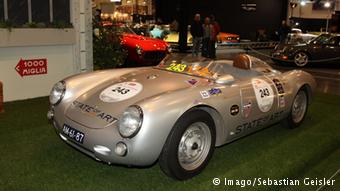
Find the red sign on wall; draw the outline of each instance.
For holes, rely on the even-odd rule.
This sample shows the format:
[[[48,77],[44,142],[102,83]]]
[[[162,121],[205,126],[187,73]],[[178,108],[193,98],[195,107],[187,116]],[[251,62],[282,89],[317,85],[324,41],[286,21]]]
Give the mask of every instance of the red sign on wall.
[[[38,75],[47,74],[47,60],[46,58],[44,59],[34,59],[26,60],[20,59],[20,60],[16,66],[15,69],[21,77],[25,76],[34,75]]]

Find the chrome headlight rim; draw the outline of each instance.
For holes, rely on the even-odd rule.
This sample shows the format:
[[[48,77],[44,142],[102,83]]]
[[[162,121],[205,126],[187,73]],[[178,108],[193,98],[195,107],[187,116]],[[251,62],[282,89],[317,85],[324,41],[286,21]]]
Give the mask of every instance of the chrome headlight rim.
[[[56,83],[53,87],[50,93],[49,100],[51,105],[55,106],[59,104],[63,99],[65,95],[66,89],[66,85],[65,81],[60,81]],[[52,102],[51,99],[51,97],[54,90],[55,92],[55,90],[59,83],[60,85],[61,83],[62,88],[62,92],[56,102]]]
[[[141,107],[137,105],[131,105],[123,112],[123,116],[122,117],[119,121],[119,123],[118,130],[121,137],[126,138],[132,138],[136,136],[139,132],[143,123],[143,120],[144,116],[143,111]],[[129,134],[125,135],[127,134],[122,133],[122,128],[126,128],[127,127],[122,127],[122,125],[121,123],[123,120],[125,113],[127,113],[129,109],[137,109],[138,115],[139,115],[138,117],[139,121],[138,126],[134,131],[133,133]]]

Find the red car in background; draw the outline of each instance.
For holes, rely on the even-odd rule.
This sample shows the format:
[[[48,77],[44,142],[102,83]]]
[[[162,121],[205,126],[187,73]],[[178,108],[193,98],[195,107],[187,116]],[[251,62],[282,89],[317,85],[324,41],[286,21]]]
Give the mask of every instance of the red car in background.
[[[122,47],[128,51],[128,56],[127,61],[134,62],[140,64],[155,64],[161,61],[170,51],[170,46],[165,41],[158,39],[137,35],[131,28],[124,24],[116,24],[106,23],[102,25],[107,28],[112,28],[115,30],[122,32]]]
[[[234,44],[236,44],[240,42],[240,36],[236,34],[221,32],[220,32],[217,37],[217,42],[223,44],[229,45]]]

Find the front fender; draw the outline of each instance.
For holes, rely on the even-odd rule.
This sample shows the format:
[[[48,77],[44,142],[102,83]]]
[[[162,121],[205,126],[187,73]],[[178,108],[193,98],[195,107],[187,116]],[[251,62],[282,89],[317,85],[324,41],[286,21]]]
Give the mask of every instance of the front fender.
[[[214,120],[216,128],[216,145],[221,145],[223,141],[222,138],[224,134],[224,125],[223,118],[220,114],[221,110],[225,104],[221,104],[224,101],[221,95],[216,99],[203,99],[199,93],[199,89],[195,90],[191,90],[195,93],[188,93],[186,90],[168,93],[156,96],[152,98],[143,101],[135,104],[142,108],[144,115],[143,124],[138,134],[131,140],[133,145],[133,153],[138,152],[141,157],[147,157],[151,161],[155,162],[161,153],[164,145],[174,125],[183,114],[193,108],[201,109],[208,112]],[[211,104],[212,101],[217,104]],[[207,86],[202,88],[207,89]]]

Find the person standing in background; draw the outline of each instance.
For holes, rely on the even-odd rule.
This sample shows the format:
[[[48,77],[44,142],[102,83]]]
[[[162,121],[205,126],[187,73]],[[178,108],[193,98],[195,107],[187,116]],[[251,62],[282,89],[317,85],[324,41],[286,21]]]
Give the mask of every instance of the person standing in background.
[[[214,36],[212,35],[216,34],[214,32],[214,28],[210,21],[210,18],[208,17],[206,17],[204,21],[203,28],[203,39],[202,52],[202,56],[205,57],[211,58],[211,45],[213,41]]]
[[[211,46],[210,51],[211,49],[210,54],[210,58],[216,58],[216,45],[217,37],[220,32],[220,27],[219,23],[215,20],[215,16],[213,15],[210,16],[211,23],[214,29],[213,31],[214,33],[212,35]]]
[[[285,20],[282,20],[281,26],[279,31],[280,43],[285,43],[287,39],[289,33],[291,32],[291,28],[290,27]]]
[[[179,27],[178,29],[179,25],[178,22],[175,18],[170,25],[170,30],[173,31],[178,32],[178,31]]]
[[[196,14],[194,18],[194,20],[192,24],[191,25],[190,32],[192,36],[193,43],[192,54],[194,56],[198,56],[201,47],[203,35],[203,27],[201,21],[200,14]]]

